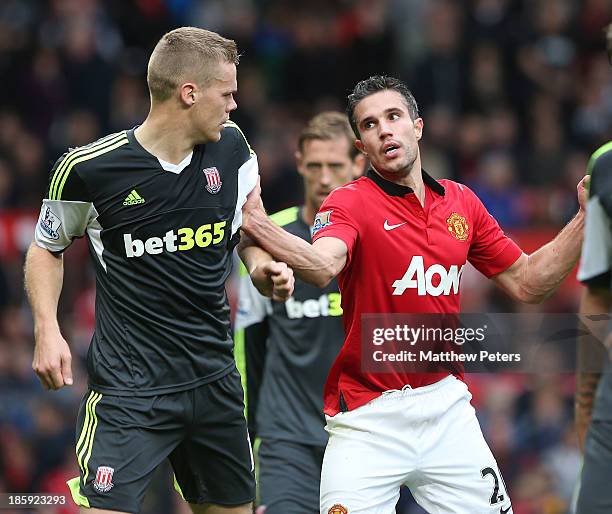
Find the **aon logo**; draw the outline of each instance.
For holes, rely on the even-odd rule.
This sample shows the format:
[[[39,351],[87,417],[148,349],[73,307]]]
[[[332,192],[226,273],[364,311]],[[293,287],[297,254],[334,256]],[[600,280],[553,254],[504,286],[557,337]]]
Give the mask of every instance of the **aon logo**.
[[[215,245],[221,242],[225,235],[225,231],[226,221],[222,221],[212,224],[206,224],[202,225],[195,230],[188,227],[179,228],[178,230],[170,230],[162,237],[152,237],[143,241],[139,239],[133,239],[131,234],[124,234],[124,241],[126,256],[129,258],[140,257],[146,253],[152,255],[160,254],[165,250],[168,252],[185,251],[190,250],[195,247],[205,248],[212,244]]]
[[[318,299],[309,299],[302,302],[296,300],[292,297],[288,299],[285,305],[288,318],[292,319],[309,318],[314,318],[324,316],[341,316],[343,312],[341,306],[341,295],[337,293],[322,294]]]
[[[417,289],[418,296],[432,295],[430,296],[449,295],[452,291],[453,295],[458,293],[460,280],[464,265],[460,268],[456,265],[452,265],[449,270],[439,264],[435,264],[424,270],[423,256],[413,256],[407,271],[401,279],[395,280],[392,286],[394,288],[393,295],[402,295],[406,289]],[[434,277],[439,277],[439,281],[435,280],[436,286],[434,283]]]

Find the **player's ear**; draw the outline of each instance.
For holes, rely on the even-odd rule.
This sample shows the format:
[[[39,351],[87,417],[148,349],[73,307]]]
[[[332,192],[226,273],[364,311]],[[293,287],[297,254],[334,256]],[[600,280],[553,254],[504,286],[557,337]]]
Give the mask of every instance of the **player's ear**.
[[[367,153],[365,150],[365,148],[361,140],[360,139],[356,139],[354,145],[355,143],[355,146],[359,151],[365,155],[367,155]]]
[[[180,88],[180,98],[182,103],[190,108],[196,102],[198,93],[197,86],[196,84],[188,82],[181,85]]]
[[[366,164],[367,159],[363,153],[359,153],[354,157],[352,167],[352,179],[356,179],[362,176],[365,170]]]
[[[414,121],[414,125],[416,137],[417,141],[421,139],[424,125],[423,119],[419,117]]]

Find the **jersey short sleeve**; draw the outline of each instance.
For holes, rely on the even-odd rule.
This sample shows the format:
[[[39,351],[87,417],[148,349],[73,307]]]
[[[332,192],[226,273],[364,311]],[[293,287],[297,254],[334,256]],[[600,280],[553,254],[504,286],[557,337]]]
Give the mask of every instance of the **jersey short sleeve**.
[[[522,251],[515,242],[504,233],[495,219],[491,215],[477,196],[466,186],[462,186],[472,207],[473,235],[468,256],[469,262],[479,271],[488,278],[504,271],[514,263],[522,255]]]
[[[350,184],[337,189],[330,193],[322,205],[315,218],[312,230],[312,240],[315,242],[324,237],[332,237],[340,239],[346,244],[348,252],[347,259],[347,264],[351,261],[352,253],[359,236],[358,224],[355,219],[355,215],[360,207],[359,204],[359,195],[354,189],[354,184]]]
[[[78,173],[77,162],[80,150],[74,150],[63,155],[57,160],[50,173],[49,187],[43,203],[35,231],[35,244],[52,252],[60,252],[66,249],[72,242],[75,237],[82,237],[90,225],[95,221],[97,214],[83,181]]]
[[[612,142],[601,149],[594,153],[589,163],[589,170],[591,174],[591,179],[589,199],[586,210],[586,218],[581,260],[578,273],[578,279],[586,285],[610,289],[611,285],[612,253],[612,227],[611,222],[612,216]]]
[[[246,202],[248,194],[255,188],[259,174],[257,156],[249,144],[242,130],[232,120],[225,123],[225,129],[234,130],[237,141],[237,151],[242,163],[239,169],[238,194],[236,209],[232,224],[232,236],[237,232],[242,223],[242,208]]]

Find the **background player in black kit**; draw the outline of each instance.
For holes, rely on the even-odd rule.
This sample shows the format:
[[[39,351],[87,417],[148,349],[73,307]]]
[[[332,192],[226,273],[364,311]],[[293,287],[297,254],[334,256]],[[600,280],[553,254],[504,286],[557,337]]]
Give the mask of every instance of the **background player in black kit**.
[[[89,512],[138,512],[147,486],[157,465],[168,456],[174,469],[177,485],[194,512],[250,513],[254,492],[253,464],[243,412],[242,390],[234,361],[225,281],[231,270],[231,253],[239,238],[242,204],[258,178],[257,160],[239,128],[228,119],[235,107],[237,51],[235,43],[203,29],[183,27],[162,36],[150,58],[147,77],[151,99],[150,114],[140,127],[117,133],[63,155],[53,167],[35,236],[26,261],[26,284],[35,320],[36,344],[33,367],[45,387],[55,390],[72,383],[70,350],[59,329],[56,314],[63,276],[62,254],[75,237],[87,236],[97,278],[96,327],[88,355],[89,388],[78,415],[76,451],[81,476],[69,482],[75,501]],[[244,247],[240,253],[259,291],[284,300],[292,291],[292,272],[256,247]]]
[[[604,345],[594,346],[579,342],[583,365],[577,376],[576,413],[576,426],[580,445],[584,452],[584,463],[582,469],[576,514],[600,514],[612,512],[612,492],[608,486],[612,473],[612,368],[609,326],[604,331],[604,324],[600,322],[596,334],[599,341],[605,341]],[[586,213],[585,234],[582,257],[578,277],[587,287],[581,300],[580,311],[582,315],[609,315],[612,307],[612,225],[612,140],[595,151],[589,163],[588,171],[591,176],[590,197]]]
[[[322,290],[302,281],[296,281],[294,295],[284,304],[270,302],[256,291],[248,277],[241,276],[239,309],[236,318],[236,329],[243,329],[248,383],[247,392],[251,437],[256,433],[261,441],[258,452],[259,464],[259,498],[262,506],[257,514],[310,514],[318,511],[321,464],[328,437],[324,429],[323,388],[329,370],[343,342],[344,336],[341,319],[342,311],[338,285],[335,279]],[[339,112],[324,112],[311,119],[299,136],[296,164],[304,184],[304,205],[289,208],[272,215],[272,219],[286,230],[310,242],[312,223],[323,201],[332,190],[361,175],[365,159],[353,145],[354,137],[347,116]]]
[[[612,512],[612,491],[609,486],[612,469],[612,371],[610,325],[609,323],[599,323],[594,332],[599,341],[593,345],[582,339],[578,341],[579,363],[575,409],[575,422],[580,446],[584,453],[584,458],[577,497],[576,514],[601,514]],[[612,141],[608,141],[592,154],[587,170],[591,177],[589,196],[586,212],[585,232],[578,278],[586,285],[580,304],[580,314],[585,315],[605,316],[612,313]],[[612,22],[606,28],[608,60],[612,66]]]

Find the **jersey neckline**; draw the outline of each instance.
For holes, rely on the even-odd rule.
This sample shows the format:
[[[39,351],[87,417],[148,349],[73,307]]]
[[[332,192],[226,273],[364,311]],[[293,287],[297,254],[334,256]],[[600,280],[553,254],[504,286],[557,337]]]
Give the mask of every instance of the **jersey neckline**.
[[[139,152],[144,154],[148,157],[156,160],[164,171],[167,171],[178,175],[191,163],[194,153],[193,149],[179,164],[173,164],[162,159],[156,156],[144,148],[137,139],[134,133],[138,125],[126,131],[129,140]]]

